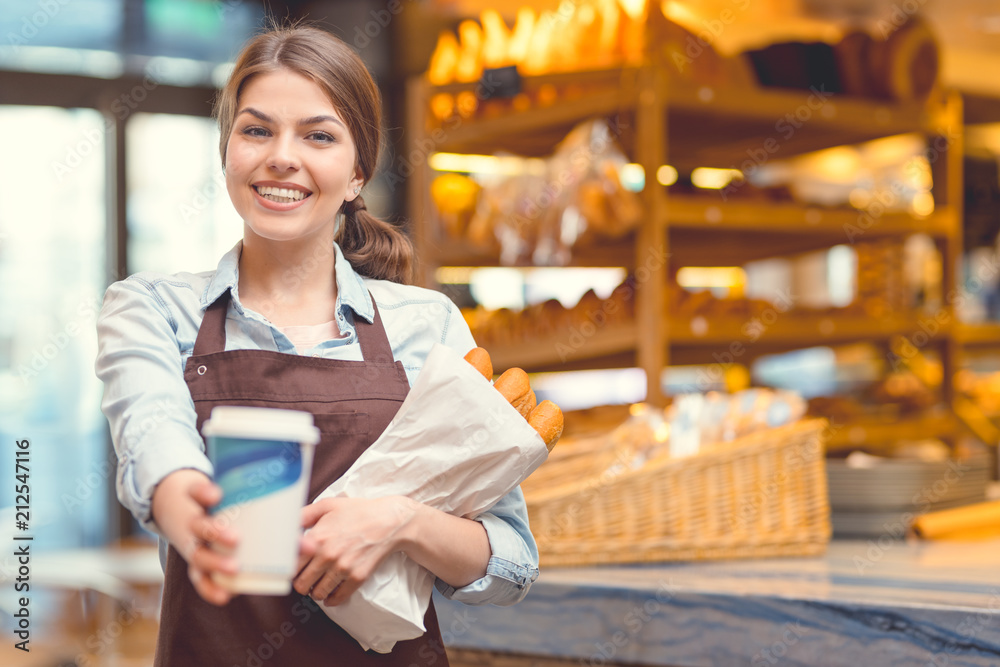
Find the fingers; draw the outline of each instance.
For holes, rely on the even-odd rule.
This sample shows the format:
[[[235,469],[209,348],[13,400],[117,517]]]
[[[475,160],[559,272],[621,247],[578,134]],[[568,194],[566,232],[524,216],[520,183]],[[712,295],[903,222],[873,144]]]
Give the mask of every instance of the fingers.
[[[303,595],[310,595],[312,590],[324,575],[326,569],[320,561],[315,557],[308,560],[299,573],[293,581],[293,588],[299,593]]]
[[[334,499],[324,499],[305,506],[302,512],[302,526],[305,528],[310,528],[316,524],[318,520],[331,510]]]
[[[231,592],[223,588],[213,581],[211,577],[204,571],[194,566],[189,566],[188,575],[196,591],[204,599],[208,602],[217,606],[221,606],[226,604],[232,599],[233,595]]]
[[[231,527],[210,516],[205,515],[194,518],[191,524],[192,533],[195,539],[207,543],[213,543],[227,550],[234,550],[239,540],[237,532]]]
[[[221,487],[206,479],[195,483],[190,488],[190,495],[194,500],[207,509],[215,506],[221,501],[222,495]]]
[[[203,546],[199,546],[194,551],[188,560],[189,566],[203,571],[209,573],[217,571],[229,575],[234,575],[238,572],[239,568],[237,560],[230,555],[218,552]]]
[[[328,606],[335,606],[346,602],[355,591],[359,589],[363,582],[363,579],[352,577],[348,577],[340,582],[324,600],[324,604]]]
[[[317,552],[317,543],[308,534],[304,534],[300,540],[299,554],[297,564],[295,569],[296,573],[300,573]]]
[[[330,570],[323,575],[320,579],[313,587],[310,596],[317,601],[324,601],[331,596],[337,588],[343,584],[347,578],[346,573],[342,573],[334,570]]]

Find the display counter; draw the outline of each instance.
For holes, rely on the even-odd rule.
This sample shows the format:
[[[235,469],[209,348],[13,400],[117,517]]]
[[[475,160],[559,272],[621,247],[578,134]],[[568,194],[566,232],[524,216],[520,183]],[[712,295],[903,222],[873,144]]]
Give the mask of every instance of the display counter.
[[[868,541],[834,541],[822,557],[601,567],[544,569],[527,597],[515,607],[468,607],[438,598],[436,602],[442,630],[454,667],[470,665],[653,665],[722,667],[740,665],[887,667],[899,665],[954,667],[1000,665],[1000,540],[970,543],[906,543],[886,536]]]

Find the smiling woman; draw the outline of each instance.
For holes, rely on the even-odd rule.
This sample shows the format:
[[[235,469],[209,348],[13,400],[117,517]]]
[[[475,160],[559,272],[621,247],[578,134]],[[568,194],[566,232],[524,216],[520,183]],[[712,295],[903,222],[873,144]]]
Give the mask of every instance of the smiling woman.
[[[357,198],[364,179],[356,166],[357,156],[351,135],[327,95],[305,76],[285,70],[258,75],[245,85],[236,119],[228,139],[225,164],[227,188],[234,205],[246,224],[243,262],[255,256],[263,239],[293,241],[299,244],[311,244],[315,234],[333,239],[337,214],[345,203]]]
[[[229,198],[243,222],[243,240],[221,259],[216,272],[167,274],[146,271],[110,286],[99,319],[98,376],[105,382],[104,406],[119,459],[118,497],[146,527],[161,535],[166,571],[156,665],[197,667],[255,660],[262,639],[282,633],[279,664],[374,665],[447,664],[433,605],[427,613],[423,637],[397,643],[388,656],[368,653],[315,605],[338,605],[348,600],[390,554],[400,552],[435,575],[442,594],[469,604],[512,604],[523,598],[537,574],[537,549],[528,527],[523,495],[516,489],[474,520],[449,515],[404,497],[316,499],[386,430],[435,344],[444,343],[463,355],[476,345],[458,307],[440,293],[406,284],[411,268],[413,249],[401,230],[368,214],[361,193],[376,171],[381,136],[380,95],[364,64],[346,44],[318,29],[297,27],[264,33],[246,45],[217,101],[221,155]],[[240,571],[231,553],[240,536],[221,516],[209,512],[221,499],[199,430],[216,405],[276,407],[309,411],[321,433],[301,524],[309,530],[301,542],[293,592],[285,596],[235,595],[215,578]]]

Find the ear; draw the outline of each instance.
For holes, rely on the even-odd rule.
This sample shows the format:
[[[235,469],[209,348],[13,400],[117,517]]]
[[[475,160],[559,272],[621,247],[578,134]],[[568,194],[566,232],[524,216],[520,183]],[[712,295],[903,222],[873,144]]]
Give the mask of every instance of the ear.
[[[349,181],[347,191],[345,198],[346,201],[352,201],[360,194],[355,192],[356,189],[360,190],[364,183],[364,178],[359,168],[356,168],[353,178]]]

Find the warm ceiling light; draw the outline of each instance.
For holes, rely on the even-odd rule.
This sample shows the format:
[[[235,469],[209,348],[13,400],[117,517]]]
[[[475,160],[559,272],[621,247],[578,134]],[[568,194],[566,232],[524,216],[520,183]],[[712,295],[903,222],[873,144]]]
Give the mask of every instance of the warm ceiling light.
[[[663,165],[658,168],[656,176],[658,183],[664,186],[670,186],[676,183],[678,178],[678,173],[676,169],[669,165]]]
[[[645,11],[646,4],[646,0],[619,0],[620,5],[624,11],[631,19],[636,20],[641,19]]]
[[[525,158],[514,156],[501,156],[447,153],[434,153],[429,156],[428,161],[429,166],[436,171],[463,173],[513,175],[521,174],[544,175],[546,166],[545,161],[539,158]]]
[[[741,178],[742,174],[739,170],[731,169],[707,168],[696,168],[691,175],[691,183],[697,187],[705,189],[721,189],[725,187],[736,178]]]
[[[706,288],[727,288],[740,287],[746,284],[746,271],[740,267],[682,267],[677,274],[677,281],[680,286],[691,289]]]

